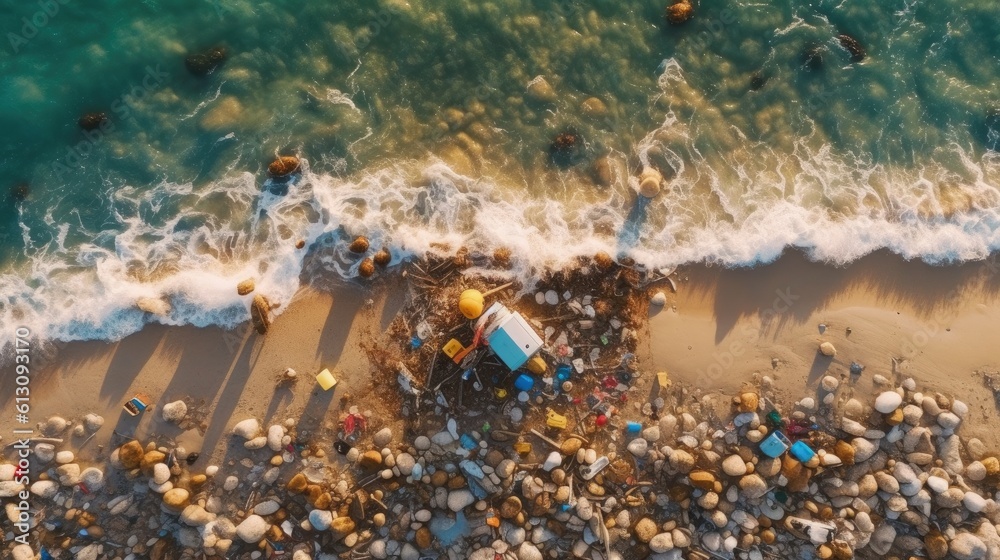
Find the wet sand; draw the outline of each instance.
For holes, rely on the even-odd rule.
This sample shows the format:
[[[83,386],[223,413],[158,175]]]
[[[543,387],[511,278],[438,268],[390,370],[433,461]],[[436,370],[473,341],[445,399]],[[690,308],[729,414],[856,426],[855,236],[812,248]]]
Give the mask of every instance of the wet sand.
[[[648,368],[668,370],[673,380],[707,392],[731,393],[755,374],[771,376],[781,394],[798,397],[815,391],[823,374],[834,375],[849,383],[859,396],[872,397],[872,379],[879,374],[894,382],[912,376],[919,386],[957,398],[969,404],[971,419],[962,428],[963,435],[975,436],[994,447],[1000,446],[1000,438],[989,424],[998,412],[991,392],[983,384],[981,372],[1000,370],[1000,266],[997,260],[943,267],[908,261],[886,253],[872,254],[843,269],[810,262],[798,253],[789,253],[773,264],[753,269],[729,270],[701,265],[680,271],[677,294],[668,292],[668,304],[661,310],[651,309],[648,343],[643,349]],[[835,357],[826,357],[817,352],[820,342],[830,341],[838,351]],[[852,361],[866,367],[859,376],[849,374]]]

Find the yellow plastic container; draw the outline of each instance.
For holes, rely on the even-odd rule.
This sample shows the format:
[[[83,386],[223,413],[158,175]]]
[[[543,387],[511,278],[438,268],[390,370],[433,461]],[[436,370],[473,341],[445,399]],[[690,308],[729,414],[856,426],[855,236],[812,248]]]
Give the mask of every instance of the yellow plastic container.
[[[668,373],[665,371],[659,371],[656,375],[659,386],[661,389],[669,387],[671,385],[671,381],[669,379]]]
[[[451,339],[444,345],[442,349],[445,354],[450,358],[454,358],[455,355],[463,350],[464,350],[464,346],[456,339]]]
[[[513,445],[513,449],[518,453],[522,455],[525,455],[531,452],[532,448],[532,444],[525,442],[520,442]]]
[[[338,381],[332,374],[328,369],[324,369],[316,376],[317,382],[324,391],[329,390],[337,385]]]
[[[543,358],[539,356],[535,356],[530,360],[528,361],[527,368],[533,373],[537,375],[544,375],[547,369],[547,366]]]
[[[470,289],[462,292],[459,301],[459,309],[463,315],[468,319],[473,319],[477,318],[482,314],[485,302],[483,294],[479,291],[474,289]]]
[[[546,422],[549,427],[559,429],[565,429],[567,426],[567,418],[564,416],[557,413],[552,410],[548,410],[546,416]]]

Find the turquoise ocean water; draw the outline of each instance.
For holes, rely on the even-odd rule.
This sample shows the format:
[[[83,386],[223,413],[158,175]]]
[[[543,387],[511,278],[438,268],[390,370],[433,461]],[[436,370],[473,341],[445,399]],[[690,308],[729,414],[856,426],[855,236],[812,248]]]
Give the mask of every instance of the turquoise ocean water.
[[[521,278],[601,250],[656,268],[703,261],[738,267],[774,260],[786,247],[801,247],[814,259],[843,264],[882,247],[909,258],[945,263],[984,258],[1000,243],[1000,43],[1000,8],[994,0],[773,1],[725,0],[695,4],[695,18],[679,28],[664,24],[664,2],[603,0],[222,1],[0,1],[0,197],[0,343],[9,341],[16,325],[59,339],[121,338],[149,322],[232,326],[248,318],[248,301],[234,293],[237,281],[254,276],[261,291],[280,303],[318,275],[356,276],[357,263],[339,243],[359,233],[392,250],[395,262],[426,251],[512,249]],[[266,186],[266,165],[278,154],[298,154],[304,162],[302,177],[285,192]],[[226,48],[226,61],[208,76],[194,76],[184,67],[187,54],[218,46]],[[649,202],[637,197],[638,175],[649,166],[664,174],[667,188]],[[563,161],[553,162],[549,145],[562,131],[574,134],[578,143]],[[139,298],[162,298],[172,309],[165,317],[146,315],[134,306]],[[91,110],[110,117],[103,130],[85,134],[76,121]],[[868,54],[856,62],[836,37],[853,36]]]

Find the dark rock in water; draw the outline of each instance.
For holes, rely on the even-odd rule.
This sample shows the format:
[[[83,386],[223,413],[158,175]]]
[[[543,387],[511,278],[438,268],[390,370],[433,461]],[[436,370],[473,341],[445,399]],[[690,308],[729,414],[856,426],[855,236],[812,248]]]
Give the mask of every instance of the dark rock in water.
[[[824,60],[823,61],[824,49],[821,45],[813,44],[805,48],[802,53],[802,63],[804,68],[808,71],[818,71],[822,69]]]
[[[222,64],[226,58],[227,54],[225,47],[214,47],[204,51],[188,55],[185,60],[185,64],[187,68],[193,75],[200,76],[204,76],[209,74]]]
[[[189,465],[193,465],[198,459],[200,455],[196,452],[191,452],[186,458],[186,463]]]
[[[685,23],[692,18],[694,14],[692,4],[687,0],[680,0],[682,1],[672,4],[666,8],[665,16],[668,23],[672,25],[679,25]]]
[[[859,62],[865,59],[867,55],[866,51],[857,39],[847,34],[842,34],[837,36],[842,47],[850,53],[852,62]]]
[[[568,166],[572,161],[578,148],[579,140],[578,136],[571,132],[563,132],[558,135],[550,146],[550,156],[554,164],[561,166]]]
[[[97,129],[105,122],[108,120],[106,114],[102,112],[92,112],[84,115],[78,120],[78,124],[83,130],[90,131]]]
[[[18,183],[13,186],[10,190],[10,196],[13,201],[18,202],[22,202],[27,199],[30,192],[30,186],[26,183]]]
[[[763,88],[769,80],[769,77],[762,72],[757,70],[751,77],[750,87],[751,91],[757,91]]]
[[[299,170],[300,162],[298,158],[294,156],[281,156],[275,160],[268,166],[268,170],[271,175],[277,177],[283,177],[291,174]]]

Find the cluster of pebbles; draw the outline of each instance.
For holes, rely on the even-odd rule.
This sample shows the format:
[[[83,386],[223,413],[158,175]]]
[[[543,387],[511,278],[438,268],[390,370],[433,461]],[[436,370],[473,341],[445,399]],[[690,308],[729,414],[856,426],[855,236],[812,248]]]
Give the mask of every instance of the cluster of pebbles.
[[[803,464],[787,453],[774,459],[762,453],[758,444],[777,426],[767,420],[765,403],[773,402],[772,381],[766,377],[734,399],[729,417],[716,417],[706,397],[661,411],[659,418],[636,418],[644,428],[596,445],[595,430],[526,432],[515,440],[500,442],[450,419],[432,431],[400,440],[389,427],[368,433],[343,455],[330,454],[308,442],[297,441],[295,418],[266,428],[253,418],[235,424],[232,448],[242,448],[244,458],[228,460],[225,474],[213,465],[201,473],[191,473],[183,451],[130,440],[111,452],[106,469],[79,466],[72,452],[42,442],[33,450],[33,538],[55,558],[97,559],[178,558],[448,558],[541,560],[545,558],[817,558],[889,557],[970,560],[1000,557],[1000,511],[995,500],[1000,474],[1000,460],[977,439],[962,440],[956,432],[969,412],[967,404],[938,394],[922,394],[910,378],[896,387],[876,375],[877,396],[869,403],[849,397],[840,378],[823,377],[816,396],[800,399],[783,419],[808,429],[797,433],[817,454]],[[0,491],[11,519],[17,518],[10,499],[23,490],[10,464],[0,466]],[[3,557],[24,560],[37,558],[37,548],[7,545]]]

